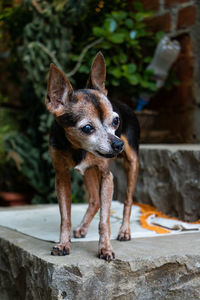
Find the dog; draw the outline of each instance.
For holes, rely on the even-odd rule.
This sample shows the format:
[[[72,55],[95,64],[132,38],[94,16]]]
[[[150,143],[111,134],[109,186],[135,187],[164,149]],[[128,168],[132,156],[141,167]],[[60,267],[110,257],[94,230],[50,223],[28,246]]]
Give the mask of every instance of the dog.
[[[84,89],[73,90],[72,86],[66,75],[53,64],[50,65],[50,68],[46,100],[45,100],[48,111],[54,115],[54,121],[50,133],[50,154],[53,166],[55,170],[55,188],[59,205],[61,218],[60,233],[60,241],[52,250],[51,255],[67,255],[70,253],[71,209],[71,190],[69,168],[73,167],[84,176],[84,181],[89,193],[89,206],[81,223],[73,232],[75,238],[83,238],[87,233],[89,225],[96,213],[100,209],[98,257],[110,261],[115,258],[110,239],[110,209],[113,193],[113,177],[109,167],[110,163],[114,158],[123,157],[127,178],[127,187],[126,198],[124,202],[123,220],[117,240],[122,241],[127,241],[131,239],[130,224],[130,218],[133,194],[137,180],[138,168],[139,126],[137,119],[135,115],[128,106],[120,102],[112,102],[108,100],[105,86],[106,74],[106,67],[104,58],[102,53],[98,52],[92,63],[89,79]]]

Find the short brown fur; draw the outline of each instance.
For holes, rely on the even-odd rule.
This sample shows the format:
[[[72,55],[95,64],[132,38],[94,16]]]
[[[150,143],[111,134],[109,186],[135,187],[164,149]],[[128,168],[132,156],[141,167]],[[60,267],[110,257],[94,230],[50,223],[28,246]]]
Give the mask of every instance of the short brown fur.
[[[60,242],[52,250],[52,255],[65,255],[70,253],[71,211],[71,188],[69,170],[70,166],[74,168],[84,176],[84,181],[89,193],[89,206],[81,223],[73,232],[76,238],[84,237],[87,233],[89,225],[100,207],[100,216],[99,231],[100,237],[99,241],[98,256],[109,261],[115,256],[110,242],[110,209],[113,193],[113,177],[109,168],[111,157],[116,157],[120,153],[123,155],[127,177],[127,192],[124,204],[123,221],[117,240],[124,241],[130,240],[131,236],[129,223],[132,203],[132,197],[136,184],[138,169],[138,157],[136,153],[129,144],[127,136],[123,133],[119,139],[115,134],[119,124],[115,128],[114,119],[117,123],[118,114],[114,112],[112,106],[106,96],[108,91],[105,88],[106,69],[104,59],[102,54],[98,53],[93,62],[90,76],[88,80],[86,89],[74,92],[68,78],[55,66],[51,64],[46,103],[47,108],[54,116],[57,128],[64,131],[63,139],[67,140],[70,148],[62,149],[54,145],[50,145],[50,153],[53,165],[56,171],[55,186],[57,196],[61,215],[60,238]],[[59,117],[65,115],[68,117],[66,125],[59,126]],[[78,162],[74,157],[75,151],[79,151],[85,155]],[[89,134],[84,132],[88,127],[91,131]],[[72,119],[70,124],[68,119]]]

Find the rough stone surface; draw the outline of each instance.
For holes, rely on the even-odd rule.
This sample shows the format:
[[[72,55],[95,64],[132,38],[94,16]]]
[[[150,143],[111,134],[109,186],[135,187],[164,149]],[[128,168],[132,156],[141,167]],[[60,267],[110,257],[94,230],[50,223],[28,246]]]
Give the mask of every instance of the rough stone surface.
[[[187,221],[197,221],[200,217],[200,178],[199,174],[200,166],[200,145],[143,145],[141,147],[139,156],[140,160],[140,164],[138,180],[135,194],[136,202],[145,203],[155,206],[159,210],[171,216],[174,216]],[[122,201],[125,196],[126,182],[126,178],[122,161],[118,161],[112,168],[113,172],[116,176],[115,181],[115,193],[114,198]]]
[[[134,300],[162,300],[166,299],[175,300],[195,300],[200,298],[200,233],[187,234],[175,236],[162,236],[160,237],[135,239],[129,242],[123,242],[113,241],[112,243],[116,253],[116,260],[108,263],[96,257],[97,243],[93,242],[73,243],[71,256],[57,257],[50,256],[50,250],[52,243],[41,241],[0,226],[0,299],[3,300],[42,300],[46,299],[51,300],[63,299],[72,300],[86,300],[90,299],[95,300],[127,299]]]

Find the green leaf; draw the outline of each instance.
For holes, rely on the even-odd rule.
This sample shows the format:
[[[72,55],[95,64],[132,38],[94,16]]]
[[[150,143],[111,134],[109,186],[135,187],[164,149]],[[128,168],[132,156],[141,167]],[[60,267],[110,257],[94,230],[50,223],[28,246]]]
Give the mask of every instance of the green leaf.
[[[117,78],[120,78],[122,76],[122,72],[121,72],[120,68],[116,67],[111,69],[110,69],[109,73],[110,73]]]
[[[142,87],[149,89],[153,91],[156,91],[157,87],[156,89],[156,83],[148,80],[149,81],[147,81],[143,79],[141,79],[140,83]]]
[[[6,125],[1,128],[2,133],[6,133],[10,128],[10,125]]]
[[[132,39],[136,39],[135,38],[137,34],[137,31],[136,30],[132,30],[129,35],[130,35],[131,40]]]
[[[66,0],[54,0],[53,3],[54,6],[56,11],[58,12],[63,10],[66,3]]]
[[[115,65],[119,65],[119,59],[118,55],[114,55],[112,56],[112,60],[114,64]]]
[[[120,83],[118,83],[120,82],[115,79],[112,79],[111,82],[112,85],[115,86],[119,86]]]
[[[105,62],[107,67],[110,66],[110,61],[111,61],[109,57],[105,57]]]
[[[107,35],[105,34],[105,30],[103,28],[99,27],[93,27],[92,31],[93,29],[93,33],[94,35],[99,37]]]
[[[154,75],[154,71],[150,69],[146,69],[144,72],[145,78],[147,75],[148,78],[152,78]]]
[[[114,43],[119,44],[124,42],[125,34],[123,33],[117,33],[113,34],[109,36],[108,37],[109,40]]]
[[[133,28],[134,24],[132,19],[129,18],[125,20],[125,24],[129,29]]]
[[[135,19],[137,22],[141,22],[142,21],[146,18],[148,18],[152,16],[153,14],[153,12],[149,11],[145,11],[143,12],[139,12],[135,14]]]
[[[104,26],[107,31],[112,33],[113,32],[116,30],[117,26],[117,22],[112,18],[107,18],[105,21]]]
[[[134,64],[128,64],[127,71],[130,75],[131,74],[135,72],[137,68],[138,67]]]
[[[122,65],[122,70],[125,72],[123,73],[127,73],[128,65],[127,67],[127,63],[126,65]]]
[[[138,77],[134,75],[130,75],[128,78],[129,83],[132,85],[136,85],[140,82],[139,81]]]
[[[162,31],[160,31],[156,33],[156,41],[158,42],[164,37],[165,33]]]
[[[127,13],[124,11],[114,11],[111,13],[113,17],[119,21],[120,21],[124,20],[127,16]]]
[[[150,56],[146,56],[143,61],[145,62],[143,63],[150,63],[152,59],[152,57]]]
[[[73,54],[71,54],[70,59],[73,61],[77,61],[79,59],[79,55]]]
[[[119,56],[119,62],[123,64],[125,64],[127,62],[128,58],[128,57],[125,53],[121,52]]]
[[[134,40],[130,40],[130,45],[133,49],[134,47],[134,53],[136,49],[138,50],[139,41],[136,39]]]
[[[81,73],[88,73],[89,72],[89,68],[85,65],[81,65],[83,66],[80,66],[79,71]]]
[[[111,48],[112,46],[113,45],[109,42],[105,41],[101,44],[101,48],[103,49],[107,49],[106,50]]]
[[[133,3],[133,8],[134,6],[135,10],[140,11],[144,11],[144,9],[142,3],[141,3],[138,1],[134,2]]]

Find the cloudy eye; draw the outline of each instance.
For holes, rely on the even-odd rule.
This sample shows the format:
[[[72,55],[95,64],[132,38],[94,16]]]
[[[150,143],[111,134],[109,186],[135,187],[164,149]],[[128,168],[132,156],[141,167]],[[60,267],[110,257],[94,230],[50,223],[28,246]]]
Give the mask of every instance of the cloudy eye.
[[[82,132],[86,134],[92,134],[93,133],[95,129],[89,124],[85,125],[85,126],[81,128]]]
[[[113,120],[112,125],[113,127],[117,127],[118,126],[120,121],[119,118],[120,117],[115,117]]]

